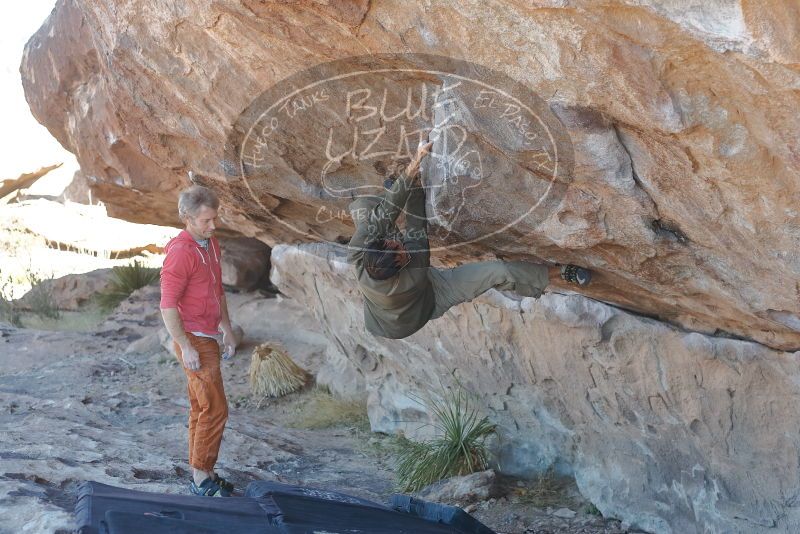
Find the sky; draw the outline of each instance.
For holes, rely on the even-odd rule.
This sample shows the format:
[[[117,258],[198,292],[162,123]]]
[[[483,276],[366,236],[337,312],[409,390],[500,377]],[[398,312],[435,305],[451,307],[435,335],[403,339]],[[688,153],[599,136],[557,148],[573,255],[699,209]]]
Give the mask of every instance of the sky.
[[[41,180],[41,186],[68,183],[77,167],[74,157],[59,144],[44,127],[35,120],[24,97],[19,68],[25,43],[39,29],[54,7],[56,0],[27,0],[16,4],[15,9],[9,11],[0,20],[0,118],[0,179],[14,178],[25,172],[30,172],[54,163],[63,162],[64,166]]]

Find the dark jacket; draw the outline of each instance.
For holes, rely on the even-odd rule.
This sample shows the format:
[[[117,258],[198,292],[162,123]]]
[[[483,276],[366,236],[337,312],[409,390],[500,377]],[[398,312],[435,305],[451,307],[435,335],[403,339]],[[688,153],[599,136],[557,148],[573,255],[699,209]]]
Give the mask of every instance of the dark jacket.
[[[430,260],[425,218],[425,198],[424,189],[420,187],[410,188],[411,180],[402,174],[395,181],[391,189],[379,196],[361,197],[350,204],[349,209],[356,227],[355,233],[350,241],[348,259],[355,267],[359,288],[365,299],[364,317],[367,330],[374,335],[394,339],[404,338],[419,330],[431,317],[434,307],[434,293],[428,274]],[[365,245],[376,238],[394,238],[402,242],[411,255],[411,262],[397,274],[388,280],[375,280],[369,277],[363,265]],[[406,209],[406,232],[400,232],[396,224],[397,218]]]

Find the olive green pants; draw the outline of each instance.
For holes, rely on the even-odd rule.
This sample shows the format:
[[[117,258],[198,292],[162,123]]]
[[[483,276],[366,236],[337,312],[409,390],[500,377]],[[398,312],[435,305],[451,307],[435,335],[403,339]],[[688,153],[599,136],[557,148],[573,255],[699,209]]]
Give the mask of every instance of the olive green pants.
[[[511,290],[524,296],[539,297],[549,283],[548,268],[544,265],[518,261],[509,262],[499,261],[488,261],[468,264],[450,269],[429,268],[429,278],[432,284],[435,297],[435,305],[431,320],[440,317],[450,308],[458,304],[470,301],[490,289]]]

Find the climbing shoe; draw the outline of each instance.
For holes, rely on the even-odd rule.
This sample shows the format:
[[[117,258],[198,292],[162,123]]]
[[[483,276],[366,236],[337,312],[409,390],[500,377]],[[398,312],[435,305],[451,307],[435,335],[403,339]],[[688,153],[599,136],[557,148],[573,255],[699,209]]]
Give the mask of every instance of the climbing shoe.
[[[576,284],[580,286],[585,286],[589,284],[591,280],[591,272],[587,269],[575,265],[569,264],[567,265],[562,265],[560,271],[562,279],[570,283]]]
[[[230,489],[223,489],[217,480],[212,480],[211,478],[207,478],[199,485],[195,484],[195,482],[191,480],[189,488],[191,493],[198,496],[217,497],[229,497],[232,492],[232,485],[223,480],[225,484],[229,485]]]

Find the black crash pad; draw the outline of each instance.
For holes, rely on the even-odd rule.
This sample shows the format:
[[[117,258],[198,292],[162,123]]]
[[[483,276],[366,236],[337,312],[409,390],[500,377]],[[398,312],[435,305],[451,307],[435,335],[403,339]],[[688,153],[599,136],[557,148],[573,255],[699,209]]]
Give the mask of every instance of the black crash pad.
[[[269,525],[267,508],[273,503],[255,499],[198,497],[189,495],[161,494],[118,488],[95,482],[83,482],[78,490],[78,498],[75,510],[79,534],[126,534],[141,533],[154,534],[184,532],[196,532],[220,534],[273,533],[280,534],[281,530]],[[204,525],[204,530],[197,530],[197,524]],[[272,513],[279,512],[273,508]]]
[[[383,505],[341,493],[321,489],[287,485],[274,482],[259,481],[249,484],[244,497],[215,498],[151,493],[117,488],[94,482],[84,482],[79,489],[76,515],[79,534],[171,534],[175,533],[226,534],[262,533],[269,534],[310,534],[322,532],[330,534],[495,534],[461,510],[414,499],[401,506],[399,500],[394,503],[396,510]]]

